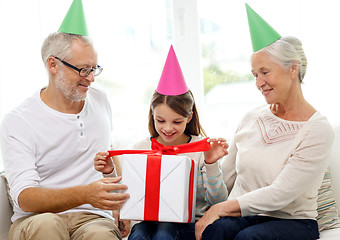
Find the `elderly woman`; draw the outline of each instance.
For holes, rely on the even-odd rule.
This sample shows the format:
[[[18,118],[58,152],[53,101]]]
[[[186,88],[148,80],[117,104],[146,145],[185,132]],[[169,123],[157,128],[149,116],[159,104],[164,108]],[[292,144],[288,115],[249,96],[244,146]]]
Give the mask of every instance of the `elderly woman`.
[[[301,85],[306,71],[307,61],[300,40],[294,37],[280,37],[279,39],[255,52],[251,57],[252,72],[256,80],[256,86],[265,98],[267,104],[252,111],[245,116],[239,125],[229,149],[229,154],[223,159],[222,166],[224,181],[227,187],[229,195],[228,200],[212,206],[196,224],[196,239],[202,239],[255,239],[306,240],[319,238],[318,226],[316,221],[318,188],[320,187],[325,169],[329,163],[330,151],[334,136],[332,128],[325,117],[320,114],[303,96]]]

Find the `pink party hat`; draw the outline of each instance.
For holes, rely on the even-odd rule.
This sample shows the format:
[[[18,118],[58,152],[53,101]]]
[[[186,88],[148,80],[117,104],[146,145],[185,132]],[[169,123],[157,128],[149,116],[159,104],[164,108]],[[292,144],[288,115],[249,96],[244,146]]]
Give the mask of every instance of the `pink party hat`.
[[[188,90],[182,71],[175,53],[172,45],[171,45],[163,70],[161,77],[159,81],[158,86],[156,91],[161,94],[164,95],[180,95],[186,93]]]

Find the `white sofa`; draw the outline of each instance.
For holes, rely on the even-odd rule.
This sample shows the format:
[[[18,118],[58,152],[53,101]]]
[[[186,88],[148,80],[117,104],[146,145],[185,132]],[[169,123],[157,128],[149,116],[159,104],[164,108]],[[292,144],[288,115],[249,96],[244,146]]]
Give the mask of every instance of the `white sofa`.
[[[335,127],[335,140],[333,148],[331,164],[330,166],[332,179],[332,185],[333,191],[337,205],[338,213],[340,213],[340,127]],[[7,196],[5,184],[4,180],[1,176],[0,181],[0,239],[7,239],[9,227],[10,227],[11,223],[10,219],[13,213],[9,202]],[[334,228],[336,229],[325,230],[321,231],[320,240],[340,240],[340,228]]]

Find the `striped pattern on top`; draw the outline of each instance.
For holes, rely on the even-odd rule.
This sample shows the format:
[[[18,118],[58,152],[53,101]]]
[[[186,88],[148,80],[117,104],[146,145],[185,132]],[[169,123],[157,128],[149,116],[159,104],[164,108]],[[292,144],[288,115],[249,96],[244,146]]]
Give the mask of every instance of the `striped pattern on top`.
[[[196,218],[203,216],[205,212],[209,209],[209,207],[215,204],[223,201],[227,199],[227,193],[225,185],[224,186],[221,170],[217,171],[215,175],[211,176],[207,176],[206,165],[205,167],[205,163],[203,166],[199,166],[197,179],[196,206]],[[217,167],[220,169],[220,166]]]
[[[317,202],[318,206],[317,210],[318,214],[317,219],[319,227],[319,231],[340,227],[340,222],[338,216],[335,199],[332,191],[331,182],[331,177],[329,168],[327,168],[325,172],[321,187],[319,188],[318,193],[318,198]]]

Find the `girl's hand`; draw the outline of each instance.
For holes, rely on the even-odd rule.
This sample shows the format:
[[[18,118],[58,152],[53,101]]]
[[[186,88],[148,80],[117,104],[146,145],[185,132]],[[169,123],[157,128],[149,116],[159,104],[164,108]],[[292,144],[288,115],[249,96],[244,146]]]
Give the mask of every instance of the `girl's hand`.
[[[109,153],[107,152],[100,152],[98,153],[97,153],[94,159],[94,166],[96,170],[105,174],[109,174],[113,172],[114,170],[114,165],[112,160],[109,156],[108,158]]]
[[[219,159],[224,156],[228,154],[228,152],[227,150],[229,146],[224,138],[211,138],[207,141],[210,142],[211,147],[209,151],[205,152],[204,153],[205,159],[205,163],[210,164],[214,163]]]
[[[123,238],[127,236],[130,232],[130,225],[131,221],[129,220],[120,220],[120,215],[119,211],[115,210],[113,210],[113,218],[114,216],[116,226],[117,226],[121,233],[122,237]]]

